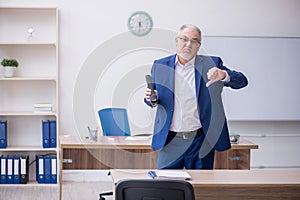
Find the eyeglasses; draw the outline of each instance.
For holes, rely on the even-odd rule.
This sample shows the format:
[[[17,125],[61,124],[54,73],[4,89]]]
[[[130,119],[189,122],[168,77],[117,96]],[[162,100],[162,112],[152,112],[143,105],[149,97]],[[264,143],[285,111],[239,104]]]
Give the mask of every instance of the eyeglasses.
[[[191,44],[195,46],[197,46],[201,44],[202,43],[195,39],[189,39],[188,37],[184,36],[178,36],[177,38],[181,40],[181,42],[182,40],[184,44],[185,42],[185,44],[189,42],[189,40]]]

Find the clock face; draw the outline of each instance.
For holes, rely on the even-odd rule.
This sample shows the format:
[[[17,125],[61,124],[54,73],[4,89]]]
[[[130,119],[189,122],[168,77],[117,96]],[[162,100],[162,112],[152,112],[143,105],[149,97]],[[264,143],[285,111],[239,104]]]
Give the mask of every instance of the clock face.
[[[129,17],[128,22],[128,27],[131,32],[135,35],[139,36],[143,36],[147,34],[151,31],[153,23],[151,18],[150,15],[145,12],[141,11],[139,11],[134,13]]]

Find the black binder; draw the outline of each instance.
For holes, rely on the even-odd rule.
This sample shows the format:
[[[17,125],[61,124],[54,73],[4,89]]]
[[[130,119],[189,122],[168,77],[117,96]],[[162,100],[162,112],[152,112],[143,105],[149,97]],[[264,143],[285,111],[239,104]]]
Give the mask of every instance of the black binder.
[[[21,156],[20,161],[20,183],[23,184],[27,184],[29,176],[29,156]]]

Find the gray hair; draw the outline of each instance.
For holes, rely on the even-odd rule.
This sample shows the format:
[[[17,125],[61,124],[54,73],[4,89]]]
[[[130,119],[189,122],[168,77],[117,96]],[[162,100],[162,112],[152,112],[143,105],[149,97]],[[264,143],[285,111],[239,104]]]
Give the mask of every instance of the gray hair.
[[[201,32],[200,28],[197,27],[197,26],[190,24],[185,24],[181,26],[179,30],[179,34],[180,33],[185,29],[188,28],[192,28],[196,30],[199,34],[199,35],[201,39],[202,34],[201,36]]]

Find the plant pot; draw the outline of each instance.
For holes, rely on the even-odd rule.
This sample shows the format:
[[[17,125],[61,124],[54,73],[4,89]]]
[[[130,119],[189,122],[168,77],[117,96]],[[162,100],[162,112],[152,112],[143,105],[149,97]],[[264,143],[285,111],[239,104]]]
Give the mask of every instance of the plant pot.
[[[4,77],[8,77],[6,78],[10,77],[13,77],[14,75],[14,71],[15,67],[4,67]]]

